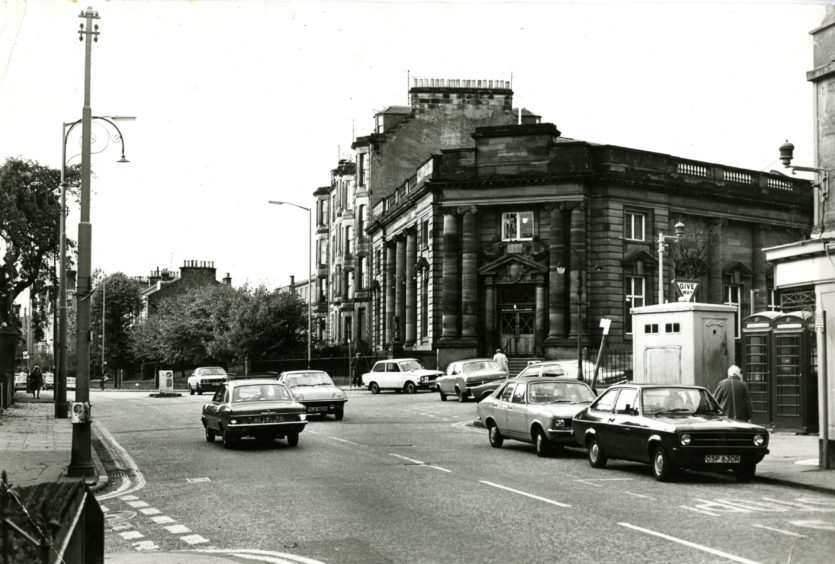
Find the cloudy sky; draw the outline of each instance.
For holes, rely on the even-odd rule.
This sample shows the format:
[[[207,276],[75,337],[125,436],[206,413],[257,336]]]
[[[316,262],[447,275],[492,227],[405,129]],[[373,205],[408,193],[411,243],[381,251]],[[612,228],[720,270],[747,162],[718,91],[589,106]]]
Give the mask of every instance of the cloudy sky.
[[[312,190],[329,183],[329,171],[350,151],[351,137],[371,133],[373,114],[389,105],[407,104],[407,77],[513,79],[514,105],[526,107],[558,126],[565,136],[759,170],[778,169],[777,148],[787,138],[797,146],[795,163],[812,165],[812,90],[804,74],[813,67],[810,31],[819,25],[826,11],[822,3],[591,2],[501,1],[333,1],[323,2],[190,0],[130,1],[0,0],[0,158],[21,157],[60,168],[62,123],[80,119],[83,103],[84,47],[78,39],[79,13],[89,5],[99,12],[100,39],[93,47],[91,104],[94,115],[137,116],[134,122],[121,122],[129,164],[117,164],[118,145],[105,146],[106,131],[94,127],[92,219],[94,269],[143,276],[156,267],[178,269],[185,260],[214,261],[220,279],[228,272],[236,284],[278,286],[305,277],[308,217],[301,209],[267,205],[269,199],[313,206]],[[69,164],[80,163],[80,126],[68,142]],[[77,213],[69,218],[69,236],[77,237]]]

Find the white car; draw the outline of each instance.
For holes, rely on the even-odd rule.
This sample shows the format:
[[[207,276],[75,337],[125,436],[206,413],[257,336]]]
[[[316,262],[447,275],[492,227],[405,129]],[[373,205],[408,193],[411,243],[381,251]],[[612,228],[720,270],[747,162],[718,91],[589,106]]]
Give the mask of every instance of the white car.
[[[282,372],[277,379],[289,388],[297,401],[305,406],[307,413],[312,415],[316,414],[321,415],[333,414],[336,420],[342,420],[344,416],[344,405],[348,401],[346,393],[335,385],[331,378],[326,372],[317,370],[299,370]]]
[[[417,359],[408,358],[406,359],[394,359],[382,360],[375,363],[370,372],[362,375],[362,385],[368,388],[372,393],[377,394],[383,389],[390,389],[400,392],[414,393],[419,389],[435,390],[435,380],[444,373],[424,368]]]
[[[27,390],[27,372],[19,372],[15,374],[14,381],[14,386],[15,390]]]
[[[189,391],[191,395],[197,394],[202,395],[203,391],[216,391],[220,386],[228,381],[228,373],[221,367],[199,367],[194,370],[192,374],[188,379],[188,383]]]
[[[43,389],[50,390],[54,388],[54,373],[50,372],[43,372]]]
[[[497,362],[490,358],[477,358],[452,362],[448,365],[446,375],[437,379],[436,384],[442,401],[446,401],[448,396],[456,396],[459,402],[464,402],[469,396],[479,401],[488,395],[503,381],[508,377],[508,373],[500,368]]]

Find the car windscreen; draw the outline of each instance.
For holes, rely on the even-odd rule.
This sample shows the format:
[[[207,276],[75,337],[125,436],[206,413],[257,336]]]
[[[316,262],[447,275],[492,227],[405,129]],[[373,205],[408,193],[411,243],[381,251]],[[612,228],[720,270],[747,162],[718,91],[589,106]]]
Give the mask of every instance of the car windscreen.
[[[531,382],[528,387],[528,393],[529,403],[535,404],[548,403],[589,403],[594,400],[594,395],[588,387],[580,383],[572,382]]]
[[[657,387],[659,388],[647,388],[642,391],[642,401],[644,415],[673,414],[702,414],[717,413],[720,409],[718,404],[706,390],[698,388]]]
[[[401,371],[411,371],[420,370],[424,367],[416,360],[405,360],[398,363],[400,367]]]
[[[463,364],[462,369],[464,373],[474,372],[478,371],[489,370],[494,370],[498,371],[500,370],[497,363],[492,361],[475,361]]]
[[[334,385],[330,377],[325,372],[306,372],[304,373],[292,374],[285,376],[284,383],[291,387],[304,386],[321,386]]]
[[[272,401],[291,400],[290,395],[287,389],[283,386],[279,384],[249,384],[235,387],[232,394],[232,403],[263,401]]]

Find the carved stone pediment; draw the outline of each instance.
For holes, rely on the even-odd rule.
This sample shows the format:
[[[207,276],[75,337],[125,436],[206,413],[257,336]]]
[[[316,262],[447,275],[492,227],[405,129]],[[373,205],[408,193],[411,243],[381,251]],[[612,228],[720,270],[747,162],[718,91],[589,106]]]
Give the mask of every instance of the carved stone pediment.
[[[485,265],[479,269],[479,274],[483,276],[492,276],[495,284],[509,284],[541,282],[547,274],[548,270],[547,266],[530,258],[529,256],[517,254],[505,254],[504,256]]]

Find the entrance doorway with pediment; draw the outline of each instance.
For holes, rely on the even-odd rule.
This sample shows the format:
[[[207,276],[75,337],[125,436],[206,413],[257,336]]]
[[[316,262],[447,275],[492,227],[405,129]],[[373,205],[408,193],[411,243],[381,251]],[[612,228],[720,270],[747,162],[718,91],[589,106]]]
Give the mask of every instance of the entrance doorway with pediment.
[[[498,290],[498,298],[500,337],[501,346],[509,356],[529,356],[534,353],[535,345],[536,295],[534,284],[516,284],[512,285],[499,285]]]

